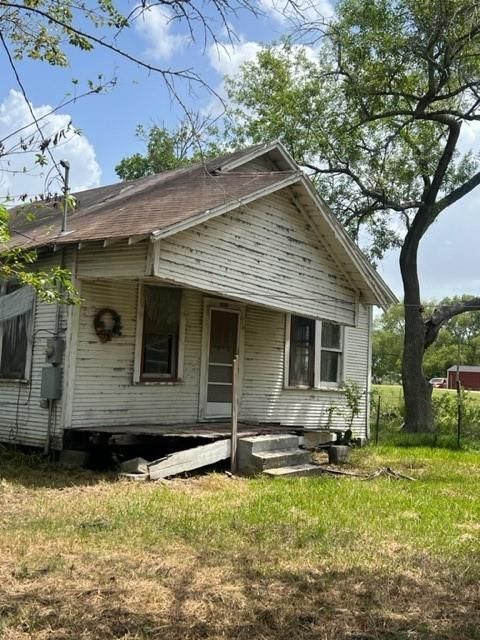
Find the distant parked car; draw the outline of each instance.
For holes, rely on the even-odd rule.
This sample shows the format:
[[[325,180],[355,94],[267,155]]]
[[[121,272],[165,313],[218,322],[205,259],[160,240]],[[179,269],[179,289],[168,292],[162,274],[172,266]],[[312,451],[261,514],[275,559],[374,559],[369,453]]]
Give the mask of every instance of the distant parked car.
[[[447,386],[447,380],[446,378],[436,377],[438,378],[433,378],[429,380],[429,383],[435,388],[446,388]]]

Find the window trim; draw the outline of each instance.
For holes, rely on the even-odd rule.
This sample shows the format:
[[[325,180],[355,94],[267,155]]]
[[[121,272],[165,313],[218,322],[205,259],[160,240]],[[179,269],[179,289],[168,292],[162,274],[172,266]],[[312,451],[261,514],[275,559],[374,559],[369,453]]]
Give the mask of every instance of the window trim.
[[[337,390],[341,389],[344,379],[345,339],[346,333],[345,326],[338,323],[341,331],[340,340],[340,348],[323,348],[321,342],[322,320],[315,319],[314,369],[314,382],[313,386],[303,385],[295,385],[290,383],[290,346],[291,326],[292,316],[300,314],[295,314],[287,313],[285,319],[284,380],[284,389],[302,389],[306,390],[310,389],[325,390]],[[332,351],[340,354],[340,358],[338,378],[337,382],[320,381],[321,369],[321,351]],[[323,320],[326,322],[333,322],[328,320]],[[319,335],[321,339],[317,339]]]
[[[31,318],[26,331],[27,339],[26,351],[25,368],[24,374],[22,378],[14,378],[1,375],[1,367],[0,370],[0,384],[12,382],[18,382],[27,383],[31,380],[33,356],[33,341],[36,307],[36,297],[34,297],[31,313]],[[0,365],[3,351],[3,329],[1,321],[0,324]],[[0,296],[5,295],[8,284],[8,282],[4,281],[0,283]]]
[[[183,382],[184,368],[185,318],[185,302],[184,289],[162,282],[154,282],[142,280],[138,283],[137,300],[136,329],[133,378],[133,384],[146,385],[175,385]],[[169,375],[154,377],[142,377],[143,347],[145,300],[144,290],[145,286],[178,289],[180,290],[180,306],[178,336],[178,340],[176,358],[176,376],[173,377]]]

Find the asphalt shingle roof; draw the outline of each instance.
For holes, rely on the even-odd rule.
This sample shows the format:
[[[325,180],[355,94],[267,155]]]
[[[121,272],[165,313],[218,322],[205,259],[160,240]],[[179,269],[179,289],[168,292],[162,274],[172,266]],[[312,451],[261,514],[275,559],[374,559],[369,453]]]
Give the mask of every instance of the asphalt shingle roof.
[[[222,165],[248,154],[264,145],[259,145],[200,164],[162,173],[133,181],[120,183],[80,192],[75,194],[77,205],[75,211],[68,215],[68,234],[60,236],[62,217],[62,202],[34,203],[12,209],[10,223],[13,246],[36,247],[52,243],[67,243],[117,238],[146,234],[169,227],[174,224],[192,218],[208,210],[240,200],[262,189],[273,186],[296,172],[292,171],[264,172],[221,172]]]

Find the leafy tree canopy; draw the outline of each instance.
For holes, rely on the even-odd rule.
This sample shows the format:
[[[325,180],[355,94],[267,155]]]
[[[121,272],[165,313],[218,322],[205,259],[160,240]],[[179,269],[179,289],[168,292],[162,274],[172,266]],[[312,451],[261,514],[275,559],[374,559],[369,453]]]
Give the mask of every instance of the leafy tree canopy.
[[[220,154],[222,150],[218,138],[218,130],[207,120],[203,120],[197,115],[188,117],[175,128],[170,130],[163,126],[155,125],[148,129],[141,125],[137,127],[136,135],[146,143],[146,151],[144,155],[137,153],[122,159],[115,169],[118,176],[123,180],[132,180],[149,175],[183,167]]]
[[[46,271],[39,271],[31,267],[37,258],[35,251],[26,251],[19,249],[3,249],[0,261],[0,280],[13,280],[25,285],[31,286],[35,289],[40,300],[47,302],[57,301],[68,304],[74,304],[79,302],[79,297],[71,281],[69,270],[58,266]],[[7,246],[10,240],[9,221],[9,213],[5,206],[0,205],[0,249]]]

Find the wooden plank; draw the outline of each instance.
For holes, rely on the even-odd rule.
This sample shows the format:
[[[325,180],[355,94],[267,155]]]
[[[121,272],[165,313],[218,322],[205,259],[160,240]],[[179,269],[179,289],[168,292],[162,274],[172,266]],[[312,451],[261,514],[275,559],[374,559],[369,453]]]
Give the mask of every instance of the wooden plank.
[[[106,248],[114,244],[116,244],[120,242],[125,240],[125,237],[120,237],[122,238],[116,237],[114,238],[108,238],[103,241],[103,247]]]
[[[130,246],[142,241],[148,238],[150,236],[147,234],[140,234],[136,235],[133,235],[129,237],[128,241],[128,245]]]
[[[183,451],[173,453],[163,458],[148,464],[148,471],[150,480],[155,480],[171,476],[210,465],[230,457],[231,449],[231,443],[230,439],[223,439],[216,442]]]

